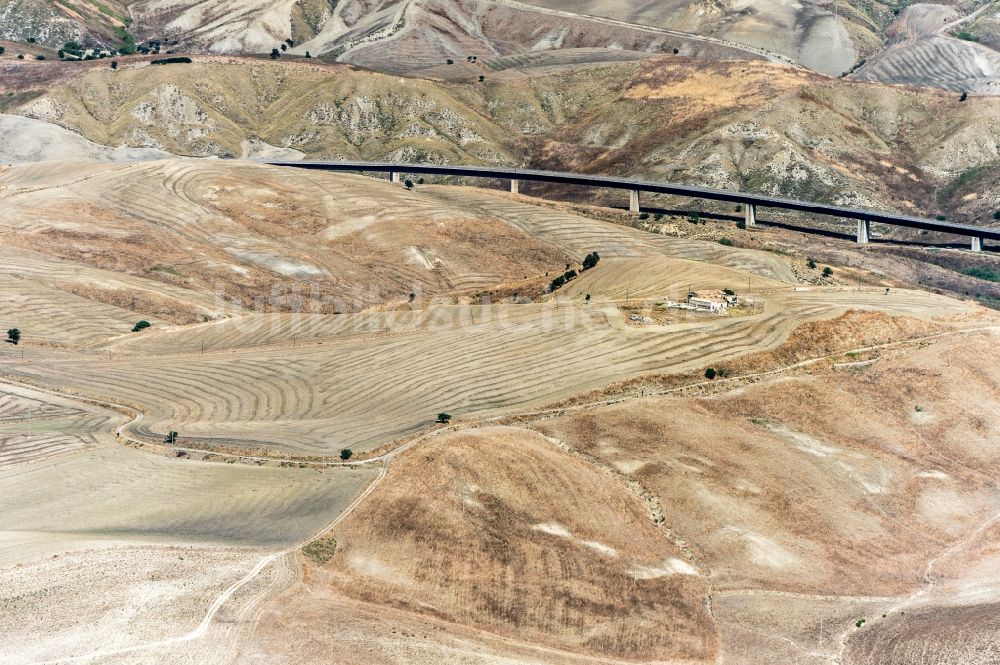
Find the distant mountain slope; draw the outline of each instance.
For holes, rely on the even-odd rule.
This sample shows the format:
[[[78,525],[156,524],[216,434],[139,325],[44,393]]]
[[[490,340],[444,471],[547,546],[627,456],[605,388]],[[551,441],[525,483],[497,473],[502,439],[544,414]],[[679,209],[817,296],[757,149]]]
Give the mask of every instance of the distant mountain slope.
[[[70,41],[95,46],[117,47],[121,45],[132,22],[128,6],[131,0],[0,0],[0,38],[23,42],[31,40],[57,48]]]
[[[959,31],[958,13],[952,8],[940,5],[918,4],[906,8],[889,30],[890,41],[887,48],[869,60],[854,76],[859,79],[889,83],[930,86],[952,91],[996,95],[1000,94],[1000,52],[970,39],[960,39],[948,33],[953,28],[967,38],[970,33]]]
[[[179,53],[268,54],[278,48],[281,54],[318,57],[387,72],[456,80],[533,66],[630,61],[659,54],[673,54],[704,59],[767,59],[799,65],[823,74],[841,76],[868,62],[859,76],[867,80],[921,85],[986,94],[1000,94],[1000,55],[990,46],[995,40],[995,13],[976,0],[937,5],[916,4],[904,10],[892,3],[854,0],[812,0],[798,4],[773,0],[706,1],[590,0],[357,0],[123,0],[107,3],[76,0],[76,4],[51,0],[0,0],[0,39],[33,40],[58,48],[67,40],[112,47],[153,40],[167,43],[165,49]],[[910,17],[931,13],[946,20],[904,40]],[[944,31],[953,28],[970,36],[965,42]]]
[[[95,143],[57,125],[25,117],[0,113],[0,164],[10,164],[54,160],[73,160],[116,161],[157,159],[166,157],[167,153],[155,149],[122,147],[112,148]]]
[[[984,221],[1000,206],[1000,192],[987,184],[1000,158],[1000,108],[989,99],[972,97],[963,103],[952,93],[891,88],[858,81],[828,79],[808,72],[762,62],[704,62],[670,55],[642,62],[527,70],[532,75],[449,84],[360,71],[344,66],[206,56],[191,65],[100,67],[14,106],[9,112],[60,125],[102,145],[153,148],[183,155],[233,157],[273,154],[274,149],[321,159],[351,158],[421,162],[527,164],[547,168],[629,175],[868,206],[883,206],[921,214]]]

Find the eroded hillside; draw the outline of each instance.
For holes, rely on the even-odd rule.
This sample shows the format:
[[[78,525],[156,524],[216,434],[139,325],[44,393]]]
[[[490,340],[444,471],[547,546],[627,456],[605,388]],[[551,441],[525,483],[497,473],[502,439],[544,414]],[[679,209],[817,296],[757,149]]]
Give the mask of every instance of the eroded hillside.
[[[99,144],[163,150],[177,154],[220,157],[351,159],[469,163],[523,164],[556,169],[620,174],[776,194],[867,207],[879,207],[982,224],[1000,207],[1000,194],[989,184],[1000,155],[1000,107],[985,98],[958,99],[957,95],[826,78],[769,63],[748,61],[709,63],[669,55],[663,59],[615,65],[575,67],[526,77],[447,84],[357,71],[347,67],[207,58],[190,65],[90,69],[77,78],[56,84],[15,104],[9,111],[66,127]]]

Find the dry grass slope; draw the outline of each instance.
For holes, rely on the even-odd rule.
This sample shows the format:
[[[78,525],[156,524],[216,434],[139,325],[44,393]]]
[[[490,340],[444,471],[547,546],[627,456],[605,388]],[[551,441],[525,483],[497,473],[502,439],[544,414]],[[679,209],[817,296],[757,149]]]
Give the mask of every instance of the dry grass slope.
[[[536,434],[515,429],[490,429],[442,437],[401,459],[391,472],[392,480],[337,530],[339,550],[316,581],[330,591],[463,624],[470,624],[522,640],[627,659],[711,662],[715,651],[714,628],[704,608],[705,586],[694,568],[683,561],[683,555],[647,518],[645,505],[604,473],[565,453]]]

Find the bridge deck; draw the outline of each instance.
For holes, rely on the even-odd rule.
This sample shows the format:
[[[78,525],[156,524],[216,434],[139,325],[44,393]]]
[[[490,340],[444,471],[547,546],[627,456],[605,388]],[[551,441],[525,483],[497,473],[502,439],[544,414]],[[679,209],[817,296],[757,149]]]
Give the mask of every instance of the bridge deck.
[[[331,171],[358,172],[381,172],[494,178],[657,193],[791,210],[917,229],[947,233],[983,239],[1000,240],[1000,230],[877,211],[747,193],[668,183],[636,180],[618,177],[589,175],[560,172],[485,166],[464,166],[390,163],[382,162],[277,161],[264,163],[274,166]]]

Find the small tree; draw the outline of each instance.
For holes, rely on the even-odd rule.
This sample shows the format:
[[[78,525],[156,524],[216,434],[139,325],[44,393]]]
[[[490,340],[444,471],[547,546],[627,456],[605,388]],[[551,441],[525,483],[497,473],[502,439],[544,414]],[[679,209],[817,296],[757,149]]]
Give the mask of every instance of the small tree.
[[[828,266],[823,269],[822,273],[824,277],[829,277],[833,275],[833,269]]]
[[[963,102],[967,100],[968,96],[967,92],[962,92],[959,101]]]
[[[118,61],[113,61],[112,60],[111,65],[112,70],[116,70],[118,67]]]
[[[45,55],[41,54],[37,54],[35,57],[35,59],[39,61],[43,61],[47,59],[46,58]]]
[[[280,57],[281,53],[278,48],[274,48],[271,53],[270,56],[272,59],[276,59]]]
[[[587,255],[584,259],[582,263],[582,269],[585,271],[590,269],[596,266],[600,259],[598,252],[594,251]]]
[[[735,296],[736,294],[734,290],[729,288],[724,288],[722,291],[724,295],[731,296]]]
[[[437,414],[436,422],[442,424],[449,424],[452,418],[450,414],[442,412]]]
[[[165,443],[173,445],[175,444],[179,435],[177,431],[170,431],[164,439]]]
[[[814,269],[818,266],[817,265],[815,261],[812,257],[808,257],[810,258],[807,258],[807,267],[810,269]]]
[[[406,179],[404,182],[404,186],[405,186],[407,190],[412,190],[414,186],[414,182],[410,179]]]
[[[5,47],[1,46],[0,47],[0,55],[3,55],[5,52]]]
[[[564,285],[566,281],[563,276],[558,276],[552,280],[550,284],[550,291],[554,291],[560,288]]]
[[[591,293],[590,295],[589,293],[585,295],[585,302],[589,303],[591,299]]]
[[[353,455],[353,450],[346,448],[340,451],[340,458],[345,461],[350,459]]]
[[[994,212],[992,216],[994,220],[1000,220],[1000,209],[999,209],[995,211]]]
[[[137,322],[132,329],[133,333],[142,331],[152,326],[147,320],[142,320]]]
[[[12,328],[7,331],[8,342],[16,346],[19,342],[21,337],[21,332],[16,328]]]
[[[308,50],[305,54],[305,58],[310,59],[312,58],[311,54]]]
[[[704,376],[708,379],[713,381],[717,374],[716,369],[710,367],[705,370]]]

